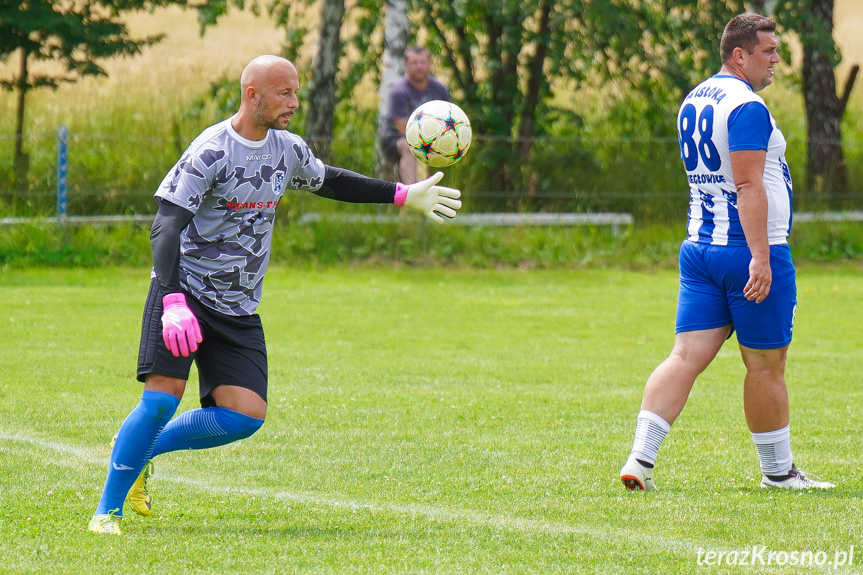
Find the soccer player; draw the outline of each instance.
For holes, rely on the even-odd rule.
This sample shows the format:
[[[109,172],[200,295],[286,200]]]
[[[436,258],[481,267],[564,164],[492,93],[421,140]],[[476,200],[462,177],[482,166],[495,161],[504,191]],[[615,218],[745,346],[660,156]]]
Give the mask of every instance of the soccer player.
[[[729,20],[722,35],[720,49],[722,64],[720,72],[694,88],[684,99],[677,120],[681,156],[687,173],[690,191],[688,237],[682,243],[679,256],[680,276],[675,342],[670,355],[654,371],[646,383],[631,453],[620,473],[623,484],[630,490],[654,490],[653,469],[659,446],[683,408],[697,376],[712,362],[724,343],[735,330],[746,371],[743,386],[744,414],[761,463],[762,487],[797,489],[830,488],[833,484],[812,479],[794,465],[790,444],[789,404],[785,380],[785,365],[796,307],[795,271],[786,239],[790,230],[792,184],[785,158],[786,141],[762,99],[756,93],[773,82],[774,67],[780,60],[774,21],[756,14],[746,13]]]
[[[389,96],[387,116],[390,123],[390,131],[384,152],[399,163],[399,179],[408,184],[416,182],[418,178],[417,161],[405,138],[406,125],[410,115],[420,105],[433,100],[451,100],[446,86],[430,74],[431,58],[429,51],[421,46],[412,46],[405,51],[404,60],[405,75],[392,86]]]
[[[458,190],[438,186],[442,172],[412,186],[375,179],[326,165],[314,157],[304,140],[286,130],[298,106],[299,78],[293,63],[276,56],[259,56],[248,64],[241,75],[242,100],[237,114],[209,128],[195,139],[154,194],[159,205],[151,233],[153,260],[152,280],[144,311],[137,374],[144,387],[139,405],[127,416],[115,438],[103,493],[88,528],[95,533],[120,534],[124,500],[128,497],[133,509],[141,515],[150,515],[150,499],[146,483],[154,457],[174,450],[211,448],[247,438],[263,425],[267,409],[267,357],[262,324],[256,312],[268,263],[276,207],[285,192],[306,191],[339,201],[404,205],[440,222],[455,216],[461,204]],[[201,407],[172,418],[183,395],[193,361],[197,364]]]

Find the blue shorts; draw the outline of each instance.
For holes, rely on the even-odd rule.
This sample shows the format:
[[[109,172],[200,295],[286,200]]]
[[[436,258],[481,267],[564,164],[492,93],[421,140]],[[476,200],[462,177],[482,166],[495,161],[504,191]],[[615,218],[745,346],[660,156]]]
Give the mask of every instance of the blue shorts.
[[[738,342],[745,347],[756,349],[777,349],[790,345],[797,302],[795,269],[788,244],[770,246],[772,281],[769,294],[759,305],[745,298],[743,290],[749,278],[749,266],[751,255],[748,247],[713,246],[685,240],[681,246],[679,258],[680,282],[676,321],[676,333],[712,329],[730,325],[737,333]]]

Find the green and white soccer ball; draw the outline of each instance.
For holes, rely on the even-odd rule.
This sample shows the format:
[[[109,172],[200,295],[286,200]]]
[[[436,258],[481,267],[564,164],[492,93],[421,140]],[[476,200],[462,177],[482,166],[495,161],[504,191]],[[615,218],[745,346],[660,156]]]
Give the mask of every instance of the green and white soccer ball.
[[[472,138],[472,129],[469,119],[462,109],[452,103],[440,100],[434,100],[421,105],[412,113],[407,122],[405,132],[406,140],[412,152],[421,162],[435,168],[447,167],[459,161],[465,154],[470,146]]]

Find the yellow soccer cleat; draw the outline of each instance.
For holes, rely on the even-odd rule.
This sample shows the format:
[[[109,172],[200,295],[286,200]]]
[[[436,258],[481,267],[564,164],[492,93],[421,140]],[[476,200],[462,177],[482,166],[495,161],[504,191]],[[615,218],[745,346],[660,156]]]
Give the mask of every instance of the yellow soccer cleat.
[[[88,530],[94,533],[99,534],[122,535],[121,524],[122,517],[114,514],[96,514],[90,521],[88,525]]]
[[[151,513],[151,498],[148,489],[148,481],[153,472],[154,467],[151,459],[146,463],[142,471],[132,486],[127,496],[127,500],[135,512],[142,516],[149,516]]]
[[[151,498],[148,489],[148,481],[150,477],[154,472],[154,467],[151,459],[145,464],[143,469],[127,494],[127,500],[130,504],[133,510],[138,514],[145,517],[151,515]],[[116,434],[112,439],[109,447],[112,451],[116,440]]]

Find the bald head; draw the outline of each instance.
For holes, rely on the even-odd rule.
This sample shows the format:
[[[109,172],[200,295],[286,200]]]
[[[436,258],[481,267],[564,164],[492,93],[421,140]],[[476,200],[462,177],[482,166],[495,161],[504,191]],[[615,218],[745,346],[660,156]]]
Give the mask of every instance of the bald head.
[[[240,108],[235,121],[235,128],[255,136],[255,140],[264,138],[268,129],[286,129],[294,112],[299,106],[297,95],[299,88],[298,72],[292,63],[284,58],[272,55],[262,55],[249,62],[241,74],[241,82],[242,98]]]
[[[244,93],[251,86],[255,86],[262,87],[270,83],[275,79],[287,75],[297,76],[297,71],[293,64],[288,60],[279,56],[269,55],[263,55],[255,58],[247,64],[242,73],[241,78],[241,86]]]

